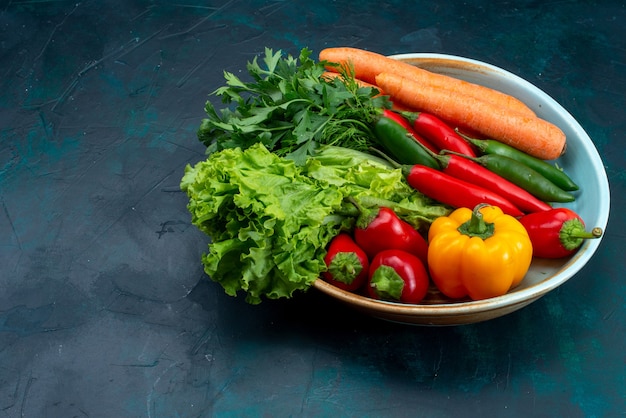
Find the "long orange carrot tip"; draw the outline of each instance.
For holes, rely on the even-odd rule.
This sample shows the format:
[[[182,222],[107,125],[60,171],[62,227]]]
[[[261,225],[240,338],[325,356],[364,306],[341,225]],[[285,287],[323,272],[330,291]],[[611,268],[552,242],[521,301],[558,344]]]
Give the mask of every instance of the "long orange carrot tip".
[[[498,106],[512,109],[529,116],[535,116],[535,112],[517,98],[494,89],[445,75],[432,72],[402,61],[385,56],[381,54],[356,48],[347,47],[325,48],[319,54],[319,60],[340,65],[338,66],[328,65],[327,70],[338,72],[341,68],[353,70],[355,77],[369,83],[376,84],[376,76],[381,73],[389,73],[408,78],[439,88],[447,88],[460,93],[494,103]]]
[[[459,127],[473,130],[487,137],[501,141],[538,158],[546,160],[556,159],[564,152],[566,141],[565,134],[558,127],[551,123],[535,116],[528,116],[477,98],[465,94],[463,90],[444,89],[422,84],[412,79],[406,78],[390,73],[382,73],[375,76],[375,81],[392,99],[406,106],[419,109],[433,114]]]

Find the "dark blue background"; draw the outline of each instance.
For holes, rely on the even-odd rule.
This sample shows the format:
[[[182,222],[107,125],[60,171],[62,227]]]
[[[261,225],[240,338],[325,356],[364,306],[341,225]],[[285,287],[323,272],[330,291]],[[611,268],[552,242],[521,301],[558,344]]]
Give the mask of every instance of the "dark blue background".
[[[0,417],[349,416],[534,416],[603,417],[626,415],[626,287],[624,283],[626,127],[626,5],[620,1],[449,1],[330,1],[186,1],[175,4],[163,1],[60,1],[2,1],[0,14]],[[539,86],[569,110],[591,136],[604,161],[612,193],[611,217],[600,249],[584,269],[564,285],[520,311],[492,321],[460,327],[431,328],[396,325],[365,317],[312,290],[291,300],[248,306],[242,298],[231,298],[205,277],[199,260],[208,240],[190,225],[185,196],[177,189],[185,165],[203,159],[203,148],[195,136],[208,94],[223,83],[222,70],[237,72],[266,46],[295,54],[304,46],[316,52],[327,46],[355,46],[383,53],[440,52],[473,58],[501,66]]]

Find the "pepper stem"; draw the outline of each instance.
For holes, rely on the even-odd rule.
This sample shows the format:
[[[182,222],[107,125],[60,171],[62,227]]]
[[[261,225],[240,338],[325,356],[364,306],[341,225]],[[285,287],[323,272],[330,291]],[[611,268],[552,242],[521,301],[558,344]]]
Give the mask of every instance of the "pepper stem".
[[[396,169],[402,167],[402,165],[400,164],[388,155],[382,151],[377,148],[373,147],[369,147],[369,150],[377,154],[382,158],[386,160],[392,167]]]
[[[460,136],[466,141],[471,144],[477,147],[482,151],[484,152],[486,148],[485,141],[484,141],[480,139],[471,137],[461,132],[459,128],[455,128],[455,132]]]
[[[493,223],[486,222],[480,210],[483,206],[489,206],[486,204],[479,204],[473,209],[471,218],[467,221],[460,225],[457,229],[460,233],[472,237],[478,237],[484,240],[494,235],[495,231],[495,227]]]
[[[360,202],[352,196],[348,196],[345,200],[356,208],[358,213],[355,225],[358,229],[359,228],[365,229],[376,217],[380,211],[380,207],[385,205],[389,201],[382,199],[376,199],[375,203],[374,201],[367,202],[367,206],[364,206],[362,201]]]
[[[465,158],[476,163],[483,165],[484,157],[482,160],[481,157],[473,157],[469,155],[461,153],[446,149],[444,149],[439,152],[444,155],[448,154],[449,155],[453,155]]]
[[[559,239],[563,247],[568,250],[572,250],[579,247],[585,239],[593,239],[600,238],[603,233],[602,229],[598,227],[593,228],[591,231],[586,231],[583,223],[577,219],[571,219],[564,222],[559,232]]]
[[[419,116],[421,112],[401,111],[400,111],[396,113],[398,113],[406,119],[408,120],[411,125],[413,125]]]

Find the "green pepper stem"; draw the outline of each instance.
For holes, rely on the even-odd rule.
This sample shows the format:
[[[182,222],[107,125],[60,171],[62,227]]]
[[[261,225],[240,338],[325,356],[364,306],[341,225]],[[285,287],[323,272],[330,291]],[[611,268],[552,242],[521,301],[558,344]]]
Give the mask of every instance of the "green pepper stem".
[[[469,135],[465,134],[464,134],[458,127],[454,129],[456,133],[464,139],[469,142],[474,141],[481,141],[476,138],[470,137]]]
[[[374,147],[369,147],[369,150],[377,154],[388,162],[393,168],[397,169],[402,167],[402,165],[400,164],[388,155],[382,151]]]
[[[480,204],[475,207],[469,220],[459,226],[457,229],[460,233],[472,237],[478,237],[484,240],[492,236],[495,232],[495,227],[493,223],[486,223],[480,210],[483,207],[488,205],[484,204]]]
[[[572,238],[589,239],[593,239],[600,238],[602,235],[602,229],[598,227],[596,227],[589,231],[584,230],[580,231],[573,231],[567,235]]]
[[[414,138],[417,145],[418,145],[428,154],[435,160],[441,169],[445,169],[448,165],[450,160],[450,156],[445,154],[454,152],[447,150],[441,150],[439,154],[435,152],[430,149],[420,141]],[[407,133],[407,135],[412,137],[412,135]]]
[[[559,232],[559,239],[563,247],[568,250],[574,249],[579,247],[585,239],[595,239],[601,237],[603,233],[602,229],[598,227],[593,228],[591,231],[586,231],[583,223],[578,219],[571,219],[564,222]]]
[[[411,125],[414,125],[415,121],[416,121],[420,114],[420,112],[402,111],[398,112],[396,113],[398,113],[408,120]]]
[[[465,158],[469,160],[479,164],[484,165],[484,159],[481,159],[481,157],[472,157],[472,156],[461,153],[446,149],[442,149],[439,154],[446,155],[453,155]]]

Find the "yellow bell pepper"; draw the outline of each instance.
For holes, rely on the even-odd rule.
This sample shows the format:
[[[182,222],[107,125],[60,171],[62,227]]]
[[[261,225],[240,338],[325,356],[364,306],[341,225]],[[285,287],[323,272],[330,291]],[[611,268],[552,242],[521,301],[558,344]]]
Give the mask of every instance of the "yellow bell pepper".
[[[444,295],[455,299],[467,296],[474,300],[479,300],[502,295],[521,282],[529,269],[532,258],[532,245],[528,234],[522,224],[514,217],[504,214],[501,209],[495,206],[478,205],[474,210],[467,208],[458,208],[448,216],[438,218],[431,224],[428,235],[429,244],[428,255],[428,266],[432,280]]]

